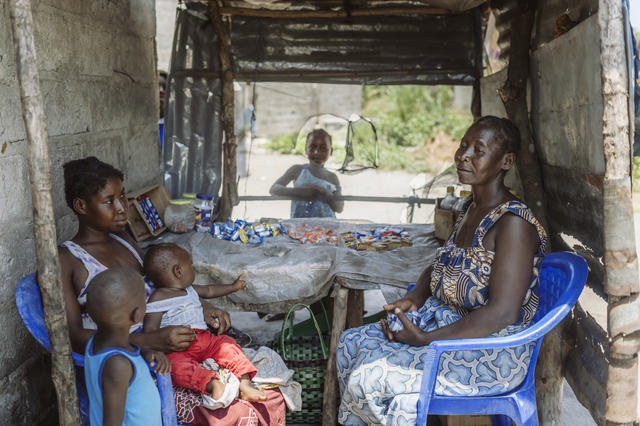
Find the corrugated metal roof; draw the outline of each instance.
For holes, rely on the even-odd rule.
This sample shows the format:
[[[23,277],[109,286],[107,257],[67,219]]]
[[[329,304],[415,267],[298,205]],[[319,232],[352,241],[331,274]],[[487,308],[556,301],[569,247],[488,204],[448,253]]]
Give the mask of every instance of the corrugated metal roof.
[[[479,8],[486,1],[476,0],[446,1],[315,0],[310,1],[247,0],[217,1],[220,13],[231,21],[231,49],[235,79],[253,81],[298,81],[332,83],[391,84],[472,84],[481,76],[482,62],[482,20]],[[190,2],[187,7],[202,9],[205,5],[201,2]]]

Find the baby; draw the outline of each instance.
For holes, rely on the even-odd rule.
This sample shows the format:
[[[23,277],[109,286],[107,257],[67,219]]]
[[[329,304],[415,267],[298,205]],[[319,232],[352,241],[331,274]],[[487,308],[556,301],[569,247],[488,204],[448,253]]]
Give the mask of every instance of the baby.
[[[237,394],[232,395],[230,400],[229,392],[225,392],[225,385],[217,373],[200,365],[208,359],[213,359],[219,366],[228,370],[239,379],[239,391],[241,399],[249,401],[261,401],[266,399],[266,395],[260,390],[252,387],[251,382],[257,371],[251,362],[247,359],[239,345],[231,338],[225,335],[217,336],[209,331],[205,322],[200,297],[209,298],[220,297],[245,288],[246,284],[242,273],[232,284],[203,286],[193,284],[195,273],[190,253],[175,244],[161,244],[150,247],[144,258],[144,271],[157,287],[147,302],[147,314],[144,321],[144,332],[151,331],[170,325],[190,325],[196,334],[196,338],[186,351],[166,354],[171,364],[171,373],[173,384],[198,391],[210,395],[216,401],[221,401],[225,407],[234,399]]]

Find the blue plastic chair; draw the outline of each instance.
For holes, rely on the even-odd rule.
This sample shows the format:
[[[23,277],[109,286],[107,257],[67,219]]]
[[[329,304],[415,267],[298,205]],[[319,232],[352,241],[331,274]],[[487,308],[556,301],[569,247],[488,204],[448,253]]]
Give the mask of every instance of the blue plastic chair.
[[[494,424],[503,425],[512,424],[511,419],[518,425],[538,425],[538,420],[535,393],[535,367],[541,343],[544,335],[554,328],[570,311],[575,304],[585,284],[589,270],[584,259],[576,254],[565,252],[554,252],[545,256],[541,265],[539,280],[540,290],[540,302],[531,326],[519,333],[505,337],[495,337],[434,341],[426,349],[429,369],[424,371],[418,406],[417,425],[426,425],[427,415],[491,415]],[[523,345],[531,342],[536,342],[526,376],[522,384],[514,390],[507,393],[491,396],[444,396],[435,394],[434,390],[441,356],[444,352],[507,348]]]
[[[34,337],[43,348],[50,352],[51,348],[50,341],[46,329],[40,291],[34,273],[23,278],[18,284],[15,295],[17,310],[30,334]],[[158,375],[152,372],[156,379],[161,401],[161,405],[163,426],[177,426],[176,411],[170,374]],[[72,351],[72,357],[76,370],[76,385],[78,392],[80,411],[83,425],[88,424],[89,402],[84,379],[84,356]]]

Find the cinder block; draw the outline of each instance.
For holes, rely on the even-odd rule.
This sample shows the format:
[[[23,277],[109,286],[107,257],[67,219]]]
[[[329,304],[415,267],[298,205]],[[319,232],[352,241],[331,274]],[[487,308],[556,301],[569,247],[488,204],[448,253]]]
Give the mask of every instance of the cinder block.
[[[47,121],[48,136],[71,135],[89,131],[91,127],[91,115],[86,106],[86,100],[92,96],[90,84],[58,80],[41,79],[41,87]]]
[[[125,185],[128,190],[136,189],[160,182],[160,158],[157,125],[141,125],[133,128],[129,141],[124,144],[125,148],[125,158],[126,168]]]
[[[123,141],[124,133],[120,128],[118,130],[93,134],[91,138],[87,140],[83,147],[83,158],[89,156],[94,156],[105,162],[113,165],[117,168],[122,168],[122,164],[124,164],[123,149]]]
[[[24,123],[22,116],[22,109],[20,97],[19,88],[15,80],[15,75],[9,77],[14,80],[4,86],[0,80],[0,124],[0,146],[5,142],[15,142],[26,138]]]
[[[30,194],[26,159],[21,156],[12,156],[0,157],[0,206],[0,225],[10,228],[16,224],[24,221],[31,211],[31,197],[18,196],[18,194]]]

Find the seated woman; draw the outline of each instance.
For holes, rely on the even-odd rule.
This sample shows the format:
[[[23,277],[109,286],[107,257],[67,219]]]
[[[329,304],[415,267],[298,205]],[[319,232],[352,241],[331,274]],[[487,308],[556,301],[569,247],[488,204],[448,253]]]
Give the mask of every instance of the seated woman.
[[[127,221],[128,202],[125,196],[122,172],[94,157],[67,162],[64,166],[65,201],[78,217],[78,231],[72,239],[61,244],[59,252],[62,280],[71,344],[74,351],[82,354],[89,339],[95,332],[96,326],[86,311],[86,299],[87,287],[94,276],[110,267],[119,266],[128,267],[143,274],[141,253],[135,242],[124,231]],[[214,424],[227,425],[240,424],[248,418],[253,419],[249,424],[269,424],[278,425],[284,422],[285,410],[284,402],[280,391],[265,391],[268,400],[261,402],[235,402],[225,409],[210,411],[191,401],[183,407],[178,403],[179,414],[193,424]],[[170,326],[153,332],[141,333],[142,323],[132,326],[131,342],[144,349],[172,352],[185,350],[195,338],[193,330],[185,326]],[[206,303],[202,303],[206,322],[219,334],[226,332],[230,326],[229,314]],[[154,287],[147,282],[147,297]]]
[[[413,289],[401,299],[384,307],[393,319],[344,331],[337,348],[338,377],[341,393],[339,423],[346,425],[415,424],[418,398],[425,362],[424,346],[435,340],[483,337],[491,335],[507,335],[523,330],[534,316],[538,302],[537,271],[547,244],[545,231],[529,209],[511,194],[504,184],[505,174],[514,166],[520,142],[519,130],[507,119],[488,116],[479,119],[467,130],[455,154],[455,161],[460,182],[471,185],[472,193],[447,242],[437,252],[433,264],[422,273]],[[438,394],[459,395],[463,394],[486,395],[504,392],[516,387],[523,380],[530,355],[530,346],[506,352],[480,351],[450,353],[440,367],[436,388]]]

